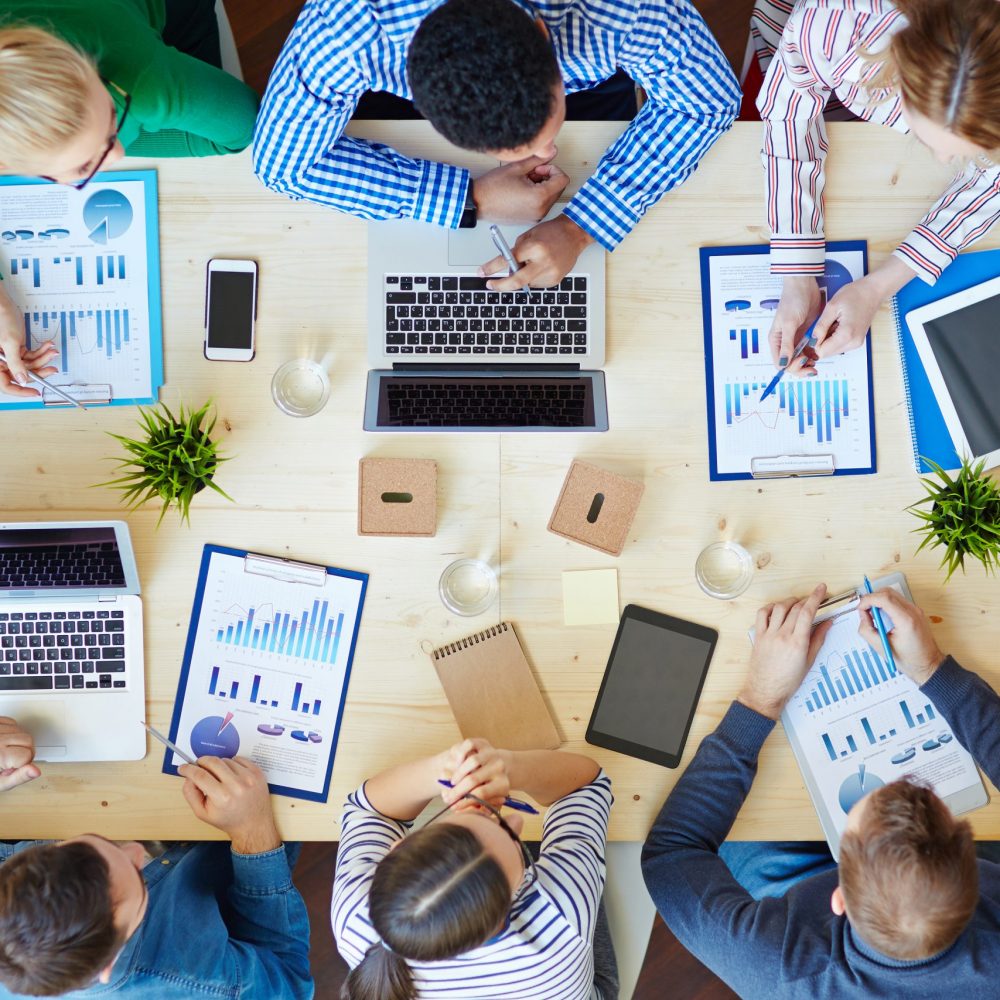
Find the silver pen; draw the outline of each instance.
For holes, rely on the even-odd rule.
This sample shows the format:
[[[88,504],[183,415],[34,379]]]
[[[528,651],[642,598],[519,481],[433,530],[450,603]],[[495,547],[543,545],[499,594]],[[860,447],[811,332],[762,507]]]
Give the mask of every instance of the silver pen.
[[[196,765],[196,761],[183,751],[178,748],[174,743],[164,736],[157,730],[144,721],[140,720],[141,724],[149,733],[189,764]]]
[[[503,257],[509,268],[509,276],[514,274],[520,270],[520,266],[513,254],[512,250],[496,224],[491,224],[489,228],[491,237],[495,246]],[[520,290],[526,294],[528,290],[527,286],[523,286]]]
[[[57,386],[49,383],[30,369],[26,369],[26,375],[33,381],[50,390],[55,394],[78,408],[85,410],[86,406]],[[6,361],[5,355],[0,351],[0,360]]]

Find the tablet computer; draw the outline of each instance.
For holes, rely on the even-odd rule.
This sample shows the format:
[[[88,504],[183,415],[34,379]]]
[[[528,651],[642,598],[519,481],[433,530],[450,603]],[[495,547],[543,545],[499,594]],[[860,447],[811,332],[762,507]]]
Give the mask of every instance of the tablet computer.
[[[989,469],[1000,464],[1000,395],[995,390],[1000,373],[1000,278],[996,278],[909,312],[906,321],[956,450],[959,456],[985,460]]]
[[[586,734],[586,742],[671,768],[678,767],[718,636],[715,630],[633,605],[628,605],[624,610]]]

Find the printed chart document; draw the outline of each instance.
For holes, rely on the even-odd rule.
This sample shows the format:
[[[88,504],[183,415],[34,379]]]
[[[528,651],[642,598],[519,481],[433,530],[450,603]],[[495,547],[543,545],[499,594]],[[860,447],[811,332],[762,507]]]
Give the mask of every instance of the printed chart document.
[[[881,650],[872,649],[858,635],[857,600],[837,608],[833,624],[807,676],[781,716],[783,724],[834,856],[838,856],[840,839],[851,807],[868,792],[906,775],[929,783],[957,814],[987,803],[986,793],[971,756],[958,742],[952,730],[914,683],[887,663]],[[909,593],[901,573],[875,581],[875,587],[895,586],[909,600]]]
[[[782,277],[770,274],[768,246],[702,248],[701,259],[710,467],[712,481],[751,478],[753,473],[775,476],[815,474],[859,474],[875,472],[875,452],[870,340],[861,348],[818,363],[818,376],[802,378],[784,377],[770,397],[761,403],[760,397],[776,372],[767,338],[780,299]],[[828,243],[825,275],[818,279],[823,303],[844,285],[864,275],[867,265],[867,245],[863,242]]]
[[[54,363],[59,370],[50,380],[86,402],[96,399],[80,387],[103,387],[103,400],[118,404],[153,403],[163,377],[156,171],[100,172],[82,192],[63,185],[13,177],[0,178],[0,286],[23,314],[25,344],[31,349],[51,340],[60,352]],[[0,395],[0,408],[38,408],[44,403]]]
[[[367,574],[290,561],[209,545],[204,551],[169,738],[192,756],[247,757],[263,769],[273,793],[326,802],[367,583]],[[175,774],[183,760],[167,749],[162,771]]]

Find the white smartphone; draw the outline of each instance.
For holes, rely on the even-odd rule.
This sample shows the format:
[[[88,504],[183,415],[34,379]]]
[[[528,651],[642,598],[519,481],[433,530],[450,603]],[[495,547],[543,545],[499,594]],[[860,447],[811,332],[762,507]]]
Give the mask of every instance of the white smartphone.
[[[221,361],[249,362],[255,357],[255,327],[257,292],[257,264],[254,260],[210,259],[207,266],[204,355],[208,360]]]

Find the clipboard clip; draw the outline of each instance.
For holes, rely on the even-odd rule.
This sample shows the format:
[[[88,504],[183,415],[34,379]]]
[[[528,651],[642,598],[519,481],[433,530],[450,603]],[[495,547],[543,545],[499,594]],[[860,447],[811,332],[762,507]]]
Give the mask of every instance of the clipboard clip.
[[[93,405],[110,405],[113,398],[112,384],[68,384],[59,386],[62,391],[71,395],[80,403],[88,406]],[[74,405],[46,387],[41,387],[41,401],[45,407],[69,407]]]
[[[306,584],[319,587],[325,586],[327,575],[326,567],[314,564],[294,561],[289,559],[252,554],[248,553],[244,558],[244,572],[267,577],[284,582],[299,584]]]
[[[796,478],[833,475],[835,471],[835,460],[832,454],[820,455],[785,455],[752,457],[750,465],[751,478],[758,479]]]

